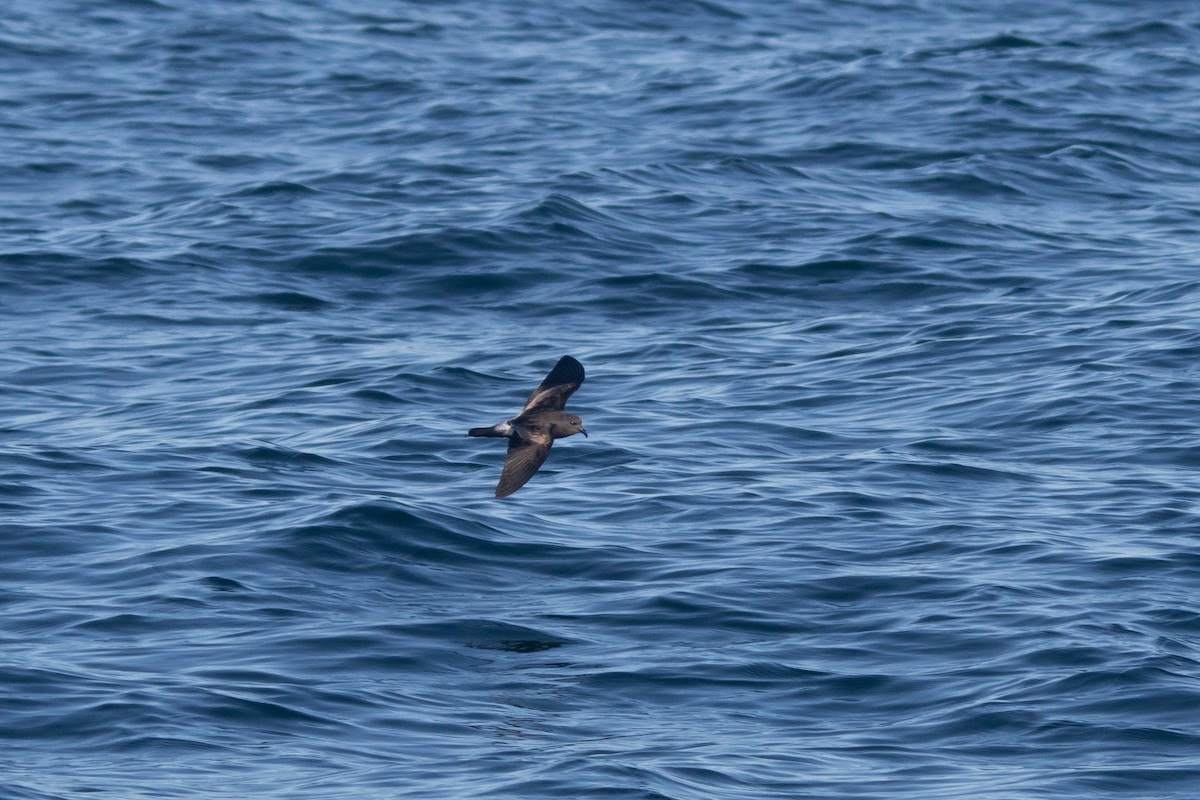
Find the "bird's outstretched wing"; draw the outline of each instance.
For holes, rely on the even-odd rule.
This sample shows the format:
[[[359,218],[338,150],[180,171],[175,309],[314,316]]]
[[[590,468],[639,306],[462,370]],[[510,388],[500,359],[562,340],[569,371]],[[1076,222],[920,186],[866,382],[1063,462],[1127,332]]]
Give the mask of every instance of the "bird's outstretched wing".
[[[530,395],[522,411],[524,413],[534,410],[562,411],[565,407],[566,402],[573,392],[577,390],[584,380],[585,375],[583,365],[572,356],[563,356],[542,382]]]
[[[547,458],[553,439],[546,434],[527,438],[516,436],[511,437],[504,466],[495,493],[496,498],[507,497],[523,486],[538,470]]]

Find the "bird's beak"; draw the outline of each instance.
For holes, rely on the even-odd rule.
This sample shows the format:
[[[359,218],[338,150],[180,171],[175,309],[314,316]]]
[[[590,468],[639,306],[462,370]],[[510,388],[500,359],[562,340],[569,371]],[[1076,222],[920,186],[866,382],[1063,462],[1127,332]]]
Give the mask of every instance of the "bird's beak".
[[[580,431],[587,439],[588,435],[586,429],[582,428],[581,427]]]

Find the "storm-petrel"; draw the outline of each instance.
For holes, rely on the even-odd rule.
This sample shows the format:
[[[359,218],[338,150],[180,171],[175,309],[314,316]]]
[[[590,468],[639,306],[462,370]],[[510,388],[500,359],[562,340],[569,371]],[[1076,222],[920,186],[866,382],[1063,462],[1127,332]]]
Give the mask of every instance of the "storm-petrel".
[[[483,437],[503,437],[508,439],[508,452],[495,494],[496,498],[507,497],[523,486],[536,472],[545,460],[554,440],[578,433],[587,434],[580,417],[564,412],[565,402],[584,380],[584,367],[572,356],[563,356],[538,387],[532,392],[520,414],[511,419],[493,426],[473,428],[468,431],[468,436]]]

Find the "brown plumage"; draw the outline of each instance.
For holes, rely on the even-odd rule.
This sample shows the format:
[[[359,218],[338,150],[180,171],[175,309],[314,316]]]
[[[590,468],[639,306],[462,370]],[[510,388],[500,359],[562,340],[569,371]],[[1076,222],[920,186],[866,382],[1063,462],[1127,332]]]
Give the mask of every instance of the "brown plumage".
[[[523,486],[537,471],[545,460],[554,440],[578,433],[588,435],[579,416],[564,412],[567,399],[577,390],[584,380],[584,370],[581,364],[571,356],[563,356],[539,386],[533,390],[520,414],[509,420],[490,427],[471,428],[468,432],[468,436],[485,437],[506,437],[509,442],[507,455],[495,495],[499,498],[507,497]]]

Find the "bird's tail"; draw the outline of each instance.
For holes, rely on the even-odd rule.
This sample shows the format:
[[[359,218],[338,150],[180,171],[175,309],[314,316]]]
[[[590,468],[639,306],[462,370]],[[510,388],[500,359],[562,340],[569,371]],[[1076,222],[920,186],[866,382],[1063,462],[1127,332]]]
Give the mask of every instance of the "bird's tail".
[[[468,432],[468,436],[477,437],[504,437],[508,434],[506,430],[501,430],[504,424],[492,426],[471,428]]]

